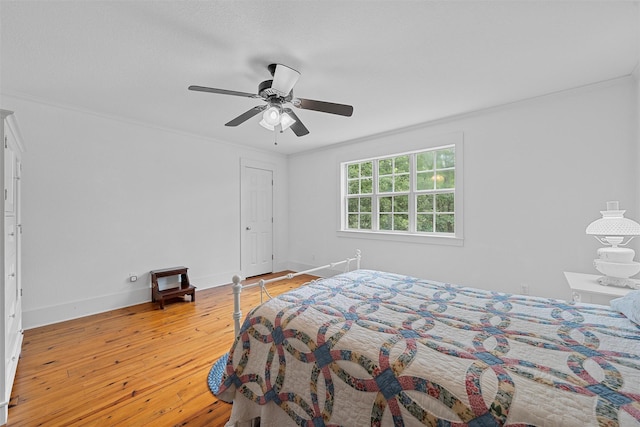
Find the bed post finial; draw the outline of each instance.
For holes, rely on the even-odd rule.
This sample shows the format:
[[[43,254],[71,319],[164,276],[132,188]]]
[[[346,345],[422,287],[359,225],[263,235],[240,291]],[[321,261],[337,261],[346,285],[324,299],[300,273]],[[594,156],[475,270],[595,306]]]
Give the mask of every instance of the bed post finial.
[[[356,249],[356,269],[360,269],[361,257],[361,251],[360,249]]]
[[[232,279],[233,283],[232,290],[233,288],[234,308],[233,316],[234,322],[234,336],[238,336],[240,329],[240,321],[242,314],[240,307],[240,294],[242,290],[241,279],[239,275],[234,275]]]

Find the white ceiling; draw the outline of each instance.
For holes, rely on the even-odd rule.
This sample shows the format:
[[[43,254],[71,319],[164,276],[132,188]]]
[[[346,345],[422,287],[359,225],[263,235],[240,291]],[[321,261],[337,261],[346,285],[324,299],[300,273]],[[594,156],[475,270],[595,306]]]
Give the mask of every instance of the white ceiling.
[[[631,74],[639,60],[639,14],[637,1],[180,1],[4,1],[0,1],[0,93],[24,97],[211,138],[289,154],[532,97]],[[258,83],[271,77],[265,66],[276,61],[299,70],[302,74],[294,90],[299,97],[354,105],[354,115],[349,118],[306,110],[294,110],[311,133],[298,139],[290,130],[277,135],[278,145],[274,146],[274,134],[258,126],[258,116],[233,129],[223,124],[263,101],[254,99],[188,91],[189,84],[256,93]]]

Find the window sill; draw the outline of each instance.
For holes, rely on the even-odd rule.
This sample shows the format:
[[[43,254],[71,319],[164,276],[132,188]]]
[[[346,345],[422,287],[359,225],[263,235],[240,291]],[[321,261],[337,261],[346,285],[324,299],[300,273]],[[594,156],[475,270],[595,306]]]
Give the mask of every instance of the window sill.
[[[392,233],[375,231],[337,230],[337,237],[357,238],[375,240],[382,240],[409,243],[427,244],[451,246],[463,246],[464,241],[462,237],[439,236],[428,235],[406,234]]]

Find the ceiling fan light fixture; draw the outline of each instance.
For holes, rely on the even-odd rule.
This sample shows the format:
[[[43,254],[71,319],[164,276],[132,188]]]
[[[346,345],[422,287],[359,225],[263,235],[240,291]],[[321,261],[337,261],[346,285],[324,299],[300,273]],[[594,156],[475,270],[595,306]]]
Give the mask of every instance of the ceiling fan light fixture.
[[[275,131],[277,126],[280,125],[280,131],[282,132],[286,130],[296,122],[288,113],[283,113],[280,115],[280,119],[278,123],[272,124],[266,121],[264,117],[259,123],[261,126],[270,131]]]
[[[273,131],[275,130],[275,126],[268,124],[263,118],[259,123],[261,126],[268,130]]]
[[[263,116],[263,121],[267,124],[272,127],[275,127],[280,121],[281,116],[280,112],[278,108],[274,106],[271,107],[264,111]]]
[[[283,113],[281,117],[281,119],[280,123],[283,131],[287,129],[297,121],[291,117],[288,113]]]

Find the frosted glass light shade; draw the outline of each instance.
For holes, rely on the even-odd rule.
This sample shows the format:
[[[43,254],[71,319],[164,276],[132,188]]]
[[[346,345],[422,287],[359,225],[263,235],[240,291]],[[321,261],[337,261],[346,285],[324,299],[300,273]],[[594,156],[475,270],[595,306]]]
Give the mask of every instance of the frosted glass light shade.
[[[279,111],[278,108],[272,106],[263,112],[263,119],[265,123],[271,126],[276,126],[280,121],[280,116],[281,116]]]
[[[275,126],[269,124],[265,122],[264,117],[259,123],[261,126],[268,130],[273,131],[275,130]]]
[[[296,120],[292,118],[289,114],[283,113],[280,117],[280,122],[273,125],[269,123],[263,118],[259,123],[260,125],[269,130],[272,131],[276,130],[276,126],[281,125],[281,131],[287,130],[290,126],[296,122]]]
[[[594,221],[586,228],[586,234],[592,235],[609,236],[635,236],[640,235],[640,224],[630,219],[624,217],[625,210],[619,210],[618,203],[617,201],[613,202],[607,202],[607,211],[601,211],[602,218]]]
[[[280,123],[283,131],[287,129],[296,122],[289,114],[285,113],[283,113],[281,117],[281,119]]]

